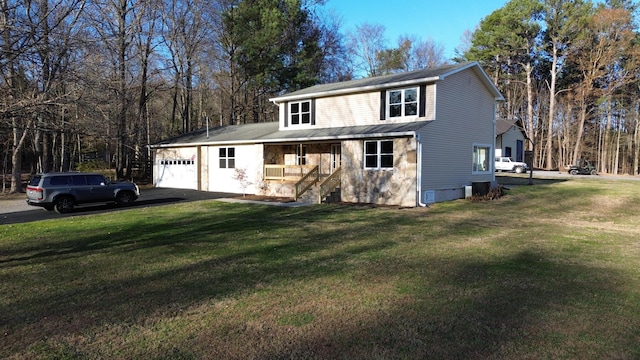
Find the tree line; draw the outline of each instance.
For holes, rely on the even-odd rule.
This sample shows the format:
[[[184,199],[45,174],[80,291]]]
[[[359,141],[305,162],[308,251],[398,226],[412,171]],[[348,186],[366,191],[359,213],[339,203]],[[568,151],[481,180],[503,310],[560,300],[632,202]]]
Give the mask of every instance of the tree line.
[[[325,0],[0,0],[0,143],[3,186],[10,181],[10,192],[21,191],[20,178],[22,173],[73,170],[92,162],[115,169],[118,178],[131,178],[135,168],[146,165],[149,158],[147,145],[168,137],[203,127],[277,120],[277,109],[267,100],[271,97],[319,83],[352,79],[356,74],[375,75],[380,71],[367,72],[357,58],[363,45],[356,34],[342,34],[340,17],[323,10]],[[404,46],[409,49],[411,41],[418,42],[415,37],[407,38]],[[394,64],[383,71],[397,71],[401,64]],[[386,50],[378,45],[377,51]]]
[[[386,38],[383,24],[362,24],[345,33],[340,16],[329,11],[321,0],[0,0],[0,143],[3,183],[10,180],[10,192],[21,191],[21,173],[74,170],[91,163],[114,168],[118,178],[132,178],[135,169],[148,165],[148,144],[200,128],[277,120],[277,108],[269,103],[269,98],[315,84],[413,70],[454,61],[481,61],[507,99],[499,108],[499,117],[518,121],[527,132],[537,167],[557,168],[584,156],[598,162],[601,171],[637,173],[640,137],[638,121],[638,39],[633,1],[616,0],[597,5],[588,1],[548,0],[513,0],[481,21],[460,47],[456,59],[445,59],[443,47],[430,38],[424,40],[413,34],[402,35],[393,45]]]
[[[640,124],[639,120],[640,96],[640,35],[637,30],[637,4],[629,0],[609,0],[601,3],[579,0],[511,0],[502,8],[497,10],[482,20],[476,30],[470,34],[466,48],[458,50],[458,60],[477,60],[483,65],[507,99],[499,108],[499,117],[517,122],[526,132],[536,167],[561,170],[581,159],[586,159],[596,163],[601,173],[638,175],[640,150]]]

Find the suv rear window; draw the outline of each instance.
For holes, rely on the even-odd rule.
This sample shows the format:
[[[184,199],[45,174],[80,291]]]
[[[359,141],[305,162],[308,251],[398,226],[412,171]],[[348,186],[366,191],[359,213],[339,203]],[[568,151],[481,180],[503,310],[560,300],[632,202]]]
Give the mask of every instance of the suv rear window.
[[[39,186],[40,180],[41,180],[41,176],[39,175],[35,175],[33,176],[32,176],[28,184],[30,186]]]

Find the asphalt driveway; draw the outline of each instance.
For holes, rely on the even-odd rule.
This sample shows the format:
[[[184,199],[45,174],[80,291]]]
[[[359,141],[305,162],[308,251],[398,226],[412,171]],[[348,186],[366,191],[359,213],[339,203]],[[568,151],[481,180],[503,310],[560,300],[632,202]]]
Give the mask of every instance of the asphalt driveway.
[[[104,213],[114,211],[139,207],[146,207],[174,203],[196,201],[210,199],[217,199],[237,197],[239,194],[209,192],[180,189],[173,189],[154,188],[150,189],[142,189],[139,199],[129,206],[124,208],[117,207],[111,204],[90,204],[76,207],[72,213],[68,214],[59,214],[53,211],[46,211],[41,208],[27,205],[24,197],[8,199],[0,199],[0,225],[35,221],[88,214]]]

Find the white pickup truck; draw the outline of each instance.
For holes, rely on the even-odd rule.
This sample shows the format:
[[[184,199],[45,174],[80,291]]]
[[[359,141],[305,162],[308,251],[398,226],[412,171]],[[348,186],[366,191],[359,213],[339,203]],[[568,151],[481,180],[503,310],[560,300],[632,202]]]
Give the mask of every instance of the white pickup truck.
[[[516,173],[522,173],[528,170],[528,165],[523,162],[517,162],[513,161],[508,157],[495,157],[495,171],[512,171]]]

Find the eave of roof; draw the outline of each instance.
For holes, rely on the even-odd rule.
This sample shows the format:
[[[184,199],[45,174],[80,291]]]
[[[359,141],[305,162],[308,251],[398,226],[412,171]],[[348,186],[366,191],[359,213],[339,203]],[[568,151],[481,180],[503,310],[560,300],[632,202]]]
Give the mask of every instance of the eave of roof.
[[[502,135],[510,130],[510,129],[515,127],[518,130],[523,134],[525,138],[529,138],[528,137],[520,120],[512,120],[500,119],[496,121],[496,135]]]
[[[400,87],[436,82],[442,80],[451,75],[470,68],[474,68],[475,72],[480,76],[493,94],[496,100],[503,101],[504,99],[500,92],[477,62],[467,62],[467,63],[444,65],[439,67],[423,69],[405,73],[387,75],[327,84],[316,85],[274,98],[269,99],[274,103],[278,104],[283,102],[331,96],[335,96],[353,93],[373,91],[389,88]]]
[[[372,125],[329,128],[316,128],[300,130],[279,130],[277,122],[220,127],[208,130],[208,137],[206,129],[202,129],[163,141],[149,146],[151,148],[166,148],[205,145],[227,145],[232,144],[241,145],[245,144],[280,143],[341,140],[388,137],[414,136],[416,131],[430,122],[428,120],[409,123]]]

